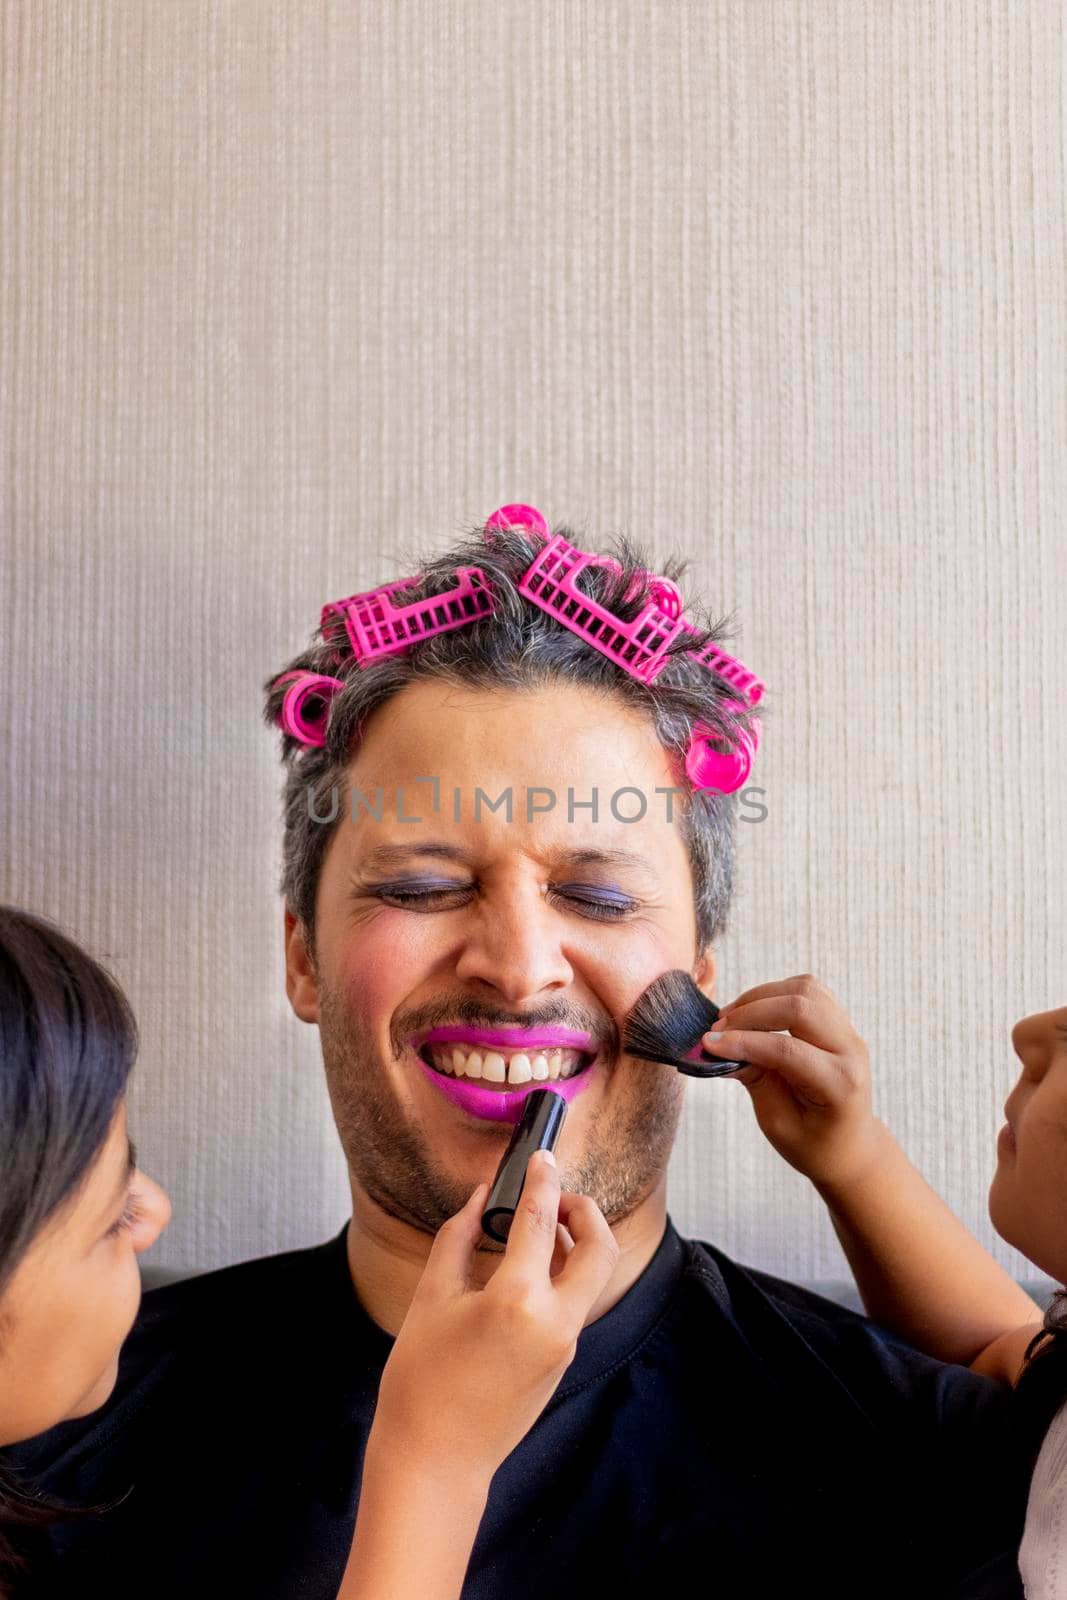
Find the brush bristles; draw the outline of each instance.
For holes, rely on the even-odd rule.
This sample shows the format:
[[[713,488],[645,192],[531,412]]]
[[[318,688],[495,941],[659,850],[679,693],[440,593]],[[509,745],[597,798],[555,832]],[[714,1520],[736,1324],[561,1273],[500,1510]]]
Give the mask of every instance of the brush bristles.
[[[690,1050],[713,1025],[719,1014],[718,1007],[704,995],[690,975],[681,968],[660,975],[642,994],[624,1025],[623,1048],[626,1053],[647,1060],[673,1064]]]

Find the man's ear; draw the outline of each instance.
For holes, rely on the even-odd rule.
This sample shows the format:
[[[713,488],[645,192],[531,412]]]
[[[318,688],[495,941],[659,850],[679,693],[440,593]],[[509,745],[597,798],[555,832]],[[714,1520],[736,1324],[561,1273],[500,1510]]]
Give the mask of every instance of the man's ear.
[[[303,923],[286,906],[284,916],[286,968],[286,990],[293,1010],[298,1017],[308,1023],[317,1023],[319,1019],[319,992],[315,965],[309,950],[307,932]]]
[[[716,979],[716,963],[713,950],[709,944],[701,954],[694,970],[694,980],[707,998],[714,999],[714,994]]]

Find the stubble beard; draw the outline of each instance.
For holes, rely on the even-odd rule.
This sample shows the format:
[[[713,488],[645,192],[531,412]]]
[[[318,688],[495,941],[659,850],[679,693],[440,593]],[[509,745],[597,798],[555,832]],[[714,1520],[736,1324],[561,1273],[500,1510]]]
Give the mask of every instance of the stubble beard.
[[[395,1096],[372,1034],[332,988],[320,987],[319,1029],[328,1089],[335,1121],[352,1180],[388,1215],[424,1233],[433,1234],[470,1199],[471,1185],[451,1174]],[[592,1197],[612,1227],[628,1218],[662,1180],[675,1138],[685,1090],[678,1074],[668,1068],[648,1063],[625,1064],[619,1069],[629,1080],[627,1092],[611,1091],[611,1104],[594,1121],[579,1157],[560,1166],[563,1188]],[[499,1124],[485,1123],[487,1140],[499,1143]],[[487,1239],[479,1247],[491,1253],[501,1249]]]

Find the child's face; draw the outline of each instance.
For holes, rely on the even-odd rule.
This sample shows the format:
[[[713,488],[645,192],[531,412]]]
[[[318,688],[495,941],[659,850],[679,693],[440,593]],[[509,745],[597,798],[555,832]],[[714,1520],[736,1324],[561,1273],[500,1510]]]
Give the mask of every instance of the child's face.
[[[170,1204],[162,1189],[132,1165],[124,1102],[117,1112],[107,1140],[81,1187],[35,1236],[0,1298],[0,1445],[34,1436],[62,1420],[85,1415],[104,1403],[114,1386],[120,1346],[131,1328],[141,1298],[137,1257],[154,1242],[169,1221]]]
[[[989,1195],[989,1213],[998,1232],[1059,1283],[1067,1282],[1067,1007],[1024,1018],[1013,1029],[1012,1042],[1024,1068],[1004,1107],[1007,1121],[998,1138],[998,1164]]]

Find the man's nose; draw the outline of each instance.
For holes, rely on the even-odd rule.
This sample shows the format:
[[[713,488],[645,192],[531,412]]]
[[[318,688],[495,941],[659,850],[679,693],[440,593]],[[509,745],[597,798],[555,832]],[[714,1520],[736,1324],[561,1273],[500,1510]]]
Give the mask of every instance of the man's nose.
[[[549,990],[566,988],[573,980],[573,970],[563,948],[564,921],[545,899],[538,885],[532,884],[520,887],[510,886],[482,896],[472,908],[456,970],[457,976],[468,982],[479,981],[492,987],[507,1004],[516,1007]]]

